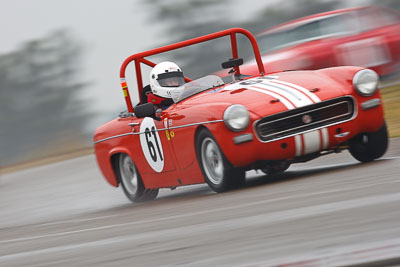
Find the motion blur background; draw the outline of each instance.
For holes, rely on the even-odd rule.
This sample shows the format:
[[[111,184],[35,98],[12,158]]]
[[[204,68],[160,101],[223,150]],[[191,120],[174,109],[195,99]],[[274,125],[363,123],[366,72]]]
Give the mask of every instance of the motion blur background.
[[[120,111],[126,110],[119,83],[119,68],[124,59],[132,54],[163,45],[232,27],[243,27],[255,33],[286,21],[317,13],[343,8],[370,5],[383,6],[400,11],[400,0],[288,0],[284,1],[230,0],[185,0],[152,1],[138,0],[100,1],[90,0],[82,1],[24,0],[1,0],[0,25],[2,36],[0,50],[0,168],[49,157],[79,151],[83,153],[90,152],[93,131],[98,125],[116,117]],[[224,43],[216,43],[208,53],[196,53],[185,51],[169,55],[165,58],[177,62],[189,76],[199,72],[208,73],[218,71],[218,65],[230,56],[223,54]],[[386,90],[385,105],[392,137],[399,134],[392,129],[400,128],[398,117],[399,88],[394,80]],[[130,89],[133,99],[137,104],[136,87],[131,85]],[[203,65],[207,62],[213,62],[211,68]],[[222,54],[221,59],[215,60],[216,54]]]

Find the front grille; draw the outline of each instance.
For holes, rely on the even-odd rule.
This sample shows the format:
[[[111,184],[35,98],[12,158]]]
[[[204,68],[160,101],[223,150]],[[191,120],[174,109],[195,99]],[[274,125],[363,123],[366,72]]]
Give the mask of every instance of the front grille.
[[[263,118],[256,122],[255,129],[259,137],[263,141],[270,141],[298,134],[307,131],[325,126],[339,123],[351,119],[354,114],[354,102],[352,97],[347,96],[333,99],[302,107],[283,112]]]

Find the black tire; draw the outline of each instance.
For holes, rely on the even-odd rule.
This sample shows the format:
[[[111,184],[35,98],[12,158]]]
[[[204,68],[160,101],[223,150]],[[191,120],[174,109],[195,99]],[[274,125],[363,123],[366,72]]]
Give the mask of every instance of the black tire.
[[[129,155],[123,153],[119,155],[117,163],[117,171],[119,180],[121,184],[123,190],[128,199],[133,202],[141,202],[153,200],[157,197],[159,189],[145,189],[144,185],[140,175],[133,161]]]
[[[245,171],[239,168],[235,168],[226,158],[211,133],[205,129],[201,129],[196,138],[196,152],[200,168],[207,184],[216,192],[223,192],[241,187],[245,184]]]
[[[374,160],[383,156],[386,151],[388,147],[388,136],[386,124],[385,122],[382,127],[378,131],[371,133],[363,133],[358,135],[349,141],[349,150],[352,156],[356,159],[361,162],[369,162]]]

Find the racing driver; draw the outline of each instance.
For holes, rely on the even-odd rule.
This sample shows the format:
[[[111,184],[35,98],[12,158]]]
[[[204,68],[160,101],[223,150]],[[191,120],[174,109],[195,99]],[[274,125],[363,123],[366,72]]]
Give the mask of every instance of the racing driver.
[[[147,87],[147,93],[145,87],[143,90],[142,99],[142,103],[147,102],[152,103],[158,106],[163,109],[167,108],[173,103],[172,96],[172,91],[185,84],[184,77],[183,73],[181,69],[176,63],[166,61],[158,64],[151,70],[150,75],[150,85],[151,93]]]

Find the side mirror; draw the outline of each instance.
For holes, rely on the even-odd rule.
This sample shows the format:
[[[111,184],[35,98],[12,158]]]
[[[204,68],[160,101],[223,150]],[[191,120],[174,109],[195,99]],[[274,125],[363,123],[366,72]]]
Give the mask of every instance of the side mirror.
[[[134,112],[137,118],[152,117],[156,116],[155,115],[155,111],[154,104],[152,103],[147,103],[138,105],[134,108]]]
[[[227,61],[226,61],[221,64],[223,69],[233,68],[239,66],[243,64],[243,58],[232,58]]]

